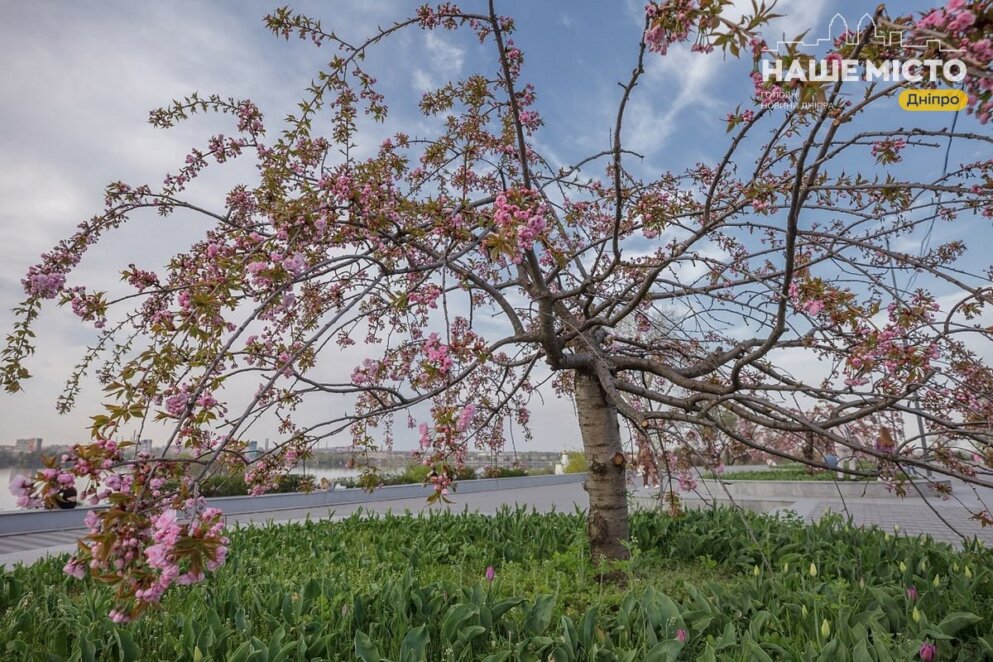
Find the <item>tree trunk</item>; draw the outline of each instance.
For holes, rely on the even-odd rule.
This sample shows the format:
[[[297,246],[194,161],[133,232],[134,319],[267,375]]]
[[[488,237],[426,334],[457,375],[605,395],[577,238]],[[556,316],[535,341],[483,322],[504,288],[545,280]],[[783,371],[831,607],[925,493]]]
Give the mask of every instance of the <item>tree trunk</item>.
[[[629,528],[625,473],[626,459],[622,448],[617,409],[609,403],[603,390],[595,376],[577,372],[575,380],[575,397],[588,471],[585,488],[589,495],[588,530],[592,558],[596,560],[607,559],[626,559],[630,554],[624,544],[629,539]]]

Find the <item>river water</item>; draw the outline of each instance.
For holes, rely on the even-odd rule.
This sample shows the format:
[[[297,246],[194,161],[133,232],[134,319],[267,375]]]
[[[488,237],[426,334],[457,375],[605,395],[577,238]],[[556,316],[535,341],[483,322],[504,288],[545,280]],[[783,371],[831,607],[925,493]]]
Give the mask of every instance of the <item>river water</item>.
[[[10,484],[15,476],[19,474],[30,477],[37,472],[39,468],[7,467],[0,469],[0,511],[17,510],[16,499],[9,489]],[[315,476],[317,483],[322,478],[333,480],[341,478],[358,476],[360,472],[356,470],[333,468],[318,468],[308,467],[306,473]],[[77,489],[81,490],[87,482],[86,480],[77,480]],[[293,473],[303,473],[302,469]]]

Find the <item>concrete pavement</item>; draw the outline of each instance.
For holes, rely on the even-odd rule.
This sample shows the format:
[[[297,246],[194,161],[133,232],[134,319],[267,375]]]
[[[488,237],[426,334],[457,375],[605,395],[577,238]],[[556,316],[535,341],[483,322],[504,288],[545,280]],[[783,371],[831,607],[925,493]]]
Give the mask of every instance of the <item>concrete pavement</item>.
[[[856,524],[864,526],[875,524],[888,531],[898,527],[900,533],[909,535],[928,534],[934,538],[956,544],[962,540],[941,519],[968,537],[976,536],[988,545],[993,545],[993,528],[982,529],[961,504],[936,498],[909,497],[873,499],[794,498],[788,501],[749,499],[735,500],[739,506],[767,512],[793,511],[811,522],[831,511],[851,516]],[[317,506],[227,515],[228,524],[255,525],[295,522],[311,519],[341,519],[360,511],[368,513],[420,513],[467,510],[491,515],[501,508],[522,506],[545,512],[554,510],[570,512],[576,508],[586,508],[587,496],[580,482],[496,490],[452,495],[453,503],[429,505],[423,497],[388,498],[388,493],[381,500],[325,506]],[[18,563],[30,563],[49,555],[70,552],[75,549],[75,541],[86,530],[68,529],[59,531],[0,536],[0,563],[9,568]],[[632,488],[632,501],[638,507],[653,507],[657,502],[657,489]],[[682,494],[687,507],[705,507],[715,494],[703,499],[700,495]],[[971,509],[979,508],[986,495],[975,494],[962,499]],[[718,500],[727,503],[726,497]]]
[[[989,510],[993,505],[993,490],[975,487],[958,480],[951,480],[953,498],[943,499],[929,490],[922,489],[923,496],[910,490],[911,495],[903,498],[893,495],[879,499],[878,491],[869,496],[851,497],[852,493],[862,490],[842,490],[833,496],[827,496],[836,484],[831,482],[819,483],[820,488],[830,486],[829,490],[811,489],[819,496],[791,495],[779,494],[775,496],[739,496],[733,499],[729,497],[728,492],[709,481],[701,481],[697,493],[681,495],[688,507],[706,507],[715,501],[726,504],[733,503],[745,508],[762,512],[773,513],[790,511],[812,523],[830,512],[850,517],[857,526],[876,525],[888,532],[897,531],[902,534],[913,536],[925,534],[935,539],[957,545],[965,538],[977,538],[988,546],[993,546],[993,527],[983,527],[973,514]],[[856,487],[856,482],[844,482],[842,487]],[[746,481],[751,485],[761,485],[759,481]],[[733,482],[733,474],[725,477]]]
[[[278,524],[322,519],[342,519],[359,511],[380,514],[409,512],[415,514],[446,511],[460,512],[464,510],[486,514],[493,514],[502,507],[522,506],[539,512],[562,511],[570,512],[577,507],[585,508],[588,498],[581,482],[559,484],[450,495],[451,503],[428,504],[423,496],[405,498],[340,504],[333,507],[321,506],[226,515],[227,524],[262,525],[270,522]],[[68,529],[61,531],[0,535],[0,563],[9,568],[19,563],[31,563],[41,558],[74,551],[76,539],[86,533],[86,529]]]

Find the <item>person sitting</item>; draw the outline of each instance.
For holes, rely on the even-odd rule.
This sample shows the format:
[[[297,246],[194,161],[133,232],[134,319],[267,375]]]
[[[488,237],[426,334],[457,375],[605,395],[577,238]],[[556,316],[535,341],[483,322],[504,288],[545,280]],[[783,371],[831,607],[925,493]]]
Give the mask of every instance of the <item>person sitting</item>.
[[[659,480],[658,471],[654,454],[649,442],[645,440],[640,440],[637,461],[642,473],[643,483],[643,487],[655,486],[659,485]]]
[[[56,506],[60,509],[74,509],[78,504],[77,500],[78,494],[76,488],[70,485],[57,492],[54,498]]]
[[[881,426],[876,444],[876,450],[882,453],[891,454],[895,452],[896,448],[896,443],[889,428],[885,426]]]
[[[843,446],[842,455],[839,460],[838,468],[842,470],[837,472],[838,479],[854,479],[857,477],[848,472],[856,471],[860,469],[855,450]]]

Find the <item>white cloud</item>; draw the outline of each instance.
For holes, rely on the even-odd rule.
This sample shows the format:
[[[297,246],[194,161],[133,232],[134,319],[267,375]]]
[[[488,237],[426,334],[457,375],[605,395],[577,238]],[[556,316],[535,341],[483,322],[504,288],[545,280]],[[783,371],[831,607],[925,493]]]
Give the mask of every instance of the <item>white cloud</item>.
[[[0,57],[6,70],[0,100],[4,122],[0,123],[0,257],[0,325],[6,334],[14,321],[10,311],[23,297],[19,279],[42,254],[103,208],[103,186],[116,179],[157,186],[165,173],[179,168],[186,153],[215,132],[234,133],[231,117],[198,118],[167,132],[148,126],[147,111],[194,91],[255,99],[273,122],[286,113],[325,55],[305,43],[317,61],[274,61],[260,44],[270,43],[293,54],[296,44],[288,47],[265,33],[258,19],[270,8],[253,9],[250,21],[212,5],[182,5],[183,12],[165,3],[116,7],[80,4],[54,11],[44,4],[5,7],[0,22]],[[24,384],[26,392],[0,398],[1,444],[18,437],[43,436],[50,444],[84,439],[88,416],[98,412],[101,394],[95,382],[88,382],[77,412],[65,417],[51,415],[65,379],[97,333],[81,327],[69,311],[48,306],[35,326],[39,351],[27,364],[35,377]],[[92,250],[69,280],[100,289],[115,287],[119,271],[132,261],[151,268],[161,267],[169,256],[201,237],[206,225],[187,213],[161,219],[151,212],[139,215]],[[246,179],[246,169],[234,164],[219,175],[210,172],[190,190],[190,198],[217,209],[233,181]]]
[[[719,74],[722,62],[718,57],[697,54],[682,46],[671,49],[666,57],[651,57],[646,63],[645,87],[648,91],[632,98],[625,119],[623,141],[625,147],[646,155],[657,154],[669,138],[682,125],[678,120],[682,112],[710,108],[717,104],[713,94],[712,79]]]
[[[425,37],[425,42],[431,61],[432,67],[437,73],[447,76],[454,76],[460,74],[463,67],[466,50],[444,39],[434,32],[426,32]]]
[[[415,67],[411,80],[414,89],[421,93],[424,93],[436,88],[436,84],[431,75],[423,69]]]
[[[411,78],[411,84],[415,90],[421,93],[438,88],[447,81],[457,77],[462,71],[464,64],[466,52],[464,48],[452,43],[433,32],[427,32],[424,36],[424,45],[426,50],[428,67],[414,66]]]
[[[775,6],[775,13],[782,14],[762,30],[768,42],[774,45],[776,41],[785,37],[788,41],[803,33],[809,31],[812,36],[816,37],[826,33],[828,27],[825,18],[826,10],[830,0],[780,0]],[[750,6],[750,0],[736,0],[736,6]]]

